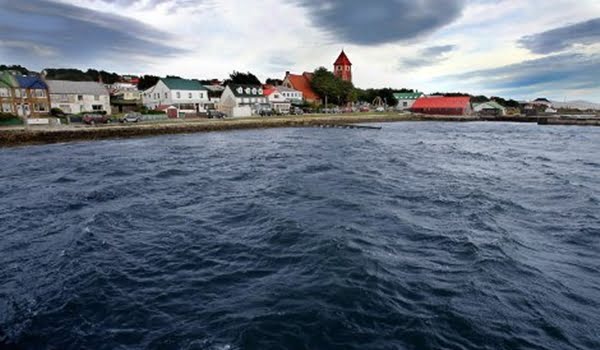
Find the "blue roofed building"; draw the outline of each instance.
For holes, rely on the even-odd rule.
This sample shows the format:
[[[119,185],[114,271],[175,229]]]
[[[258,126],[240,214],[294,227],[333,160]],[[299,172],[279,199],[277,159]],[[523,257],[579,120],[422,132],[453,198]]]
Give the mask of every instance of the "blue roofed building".
[[[23,75],[13,72],[0,72],[0,79],[2,82],[0,85],[0,105],[2,112],[16,115],[20,117],[32,117],[45,116],[49,115],[50,109],[50,100],[47,85],[41,77],[34,75]]]

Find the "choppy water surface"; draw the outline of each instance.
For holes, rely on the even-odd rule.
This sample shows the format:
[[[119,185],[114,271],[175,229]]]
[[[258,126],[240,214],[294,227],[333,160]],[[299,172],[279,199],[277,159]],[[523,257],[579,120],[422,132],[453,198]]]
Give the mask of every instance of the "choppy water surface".
[[[201,134],[0,149],[0,344],[26,349],[562,349],[600,349],[600,128],[500,124],[386,123],[383,130],[283,129]]]

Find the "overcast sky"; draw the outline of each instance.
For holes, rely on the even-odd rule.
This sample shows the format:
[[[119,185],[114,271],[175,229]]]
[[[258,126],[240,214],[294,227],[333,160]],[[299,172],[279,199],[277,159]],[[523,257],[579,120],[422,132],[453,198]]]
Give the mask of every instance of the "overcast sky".
[[[415,88],[426,92],[455,91],[528,99],[543,96],[558,100],[584,99],[600,102],[600,0],[539,0],[535,1],[505,0],[196,0],[0,0],[0,63],[24,65],[37,70],[49,67],[97,68],[121,73],[166,75],[170,74],[193,78],[224,78],[233,70],[253,72],[261,78],[283,78],[285,71],[311,71],[320,66],[330,67],[343,47],[354,65],[354,84],[361,88],[374,87]]]

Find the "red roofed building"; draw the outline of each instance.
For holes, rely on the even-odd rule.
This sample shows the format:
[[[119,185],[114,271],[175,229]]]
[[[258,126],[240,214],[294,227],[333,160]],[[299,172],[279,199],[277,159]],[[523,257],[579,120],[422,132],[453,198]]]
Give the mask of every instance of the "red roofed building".
[[[313,73],[304,72],[302,75],[292,74],[290,72],[286,72],[286,76],[284,80],[282,85],[288,88],[294,89],[302,92],[304,98],[307,102],[312,103],[320,104],[321,100],[319,96],[315,93],[311,86],[311,81],[313,77]]]
[[[415,113],[442,115],[471,115],[472,109],[469,96],[463,97],[453,97],[431,96],[423,97],[417,99],[410,110]]]
[[[342,80],[352,82],[352,64],[347,56],[343,50],[342,51],[337,59],[334,63],[334,75]]]

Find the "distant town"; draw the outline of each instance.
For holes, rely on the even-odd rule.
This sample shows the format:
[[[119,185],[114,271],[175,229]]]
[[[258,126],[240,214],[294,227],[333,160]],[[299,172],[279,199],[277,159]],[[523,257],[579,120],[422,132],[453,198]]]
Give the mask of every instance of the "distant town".
[[[149,75],[139,76],[123,75],[90,69],[86,72],[76,69],[46,69],[40,72],[33,72],[22,66],[0,66],[0,125],[39,124],[52,124],[49,118],[55,118],[57,124],[85,123],[98,124],[114,121],[135,122],[145,120],[211,118],[239,118],[255,116],[296,115],[322,113],[336,114],[398,112],[460,116],[478,115],[491,117],[555,115],[561,113],[573,114],[592,113],[599,109],[598,105],[581,101],[558,103],[541,97],[526,101],[517,101],[498,97],[474,96],[462,93],[436,93],[428,95],[413,89],[358,89],[353,86],[353,66],[347,54],[343,50],[332,64],[332,71],[322,67],[310,72],[284,72],[280,78],[267,79],[263,84],[253,73],[233,72],[228,79],[187,79],[176,76],[161,77]]]

